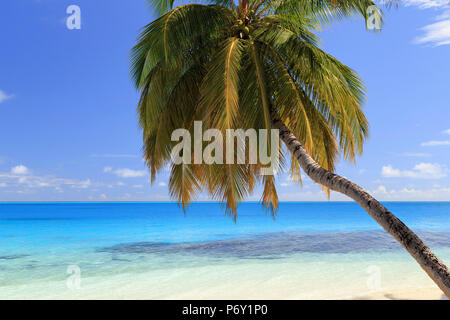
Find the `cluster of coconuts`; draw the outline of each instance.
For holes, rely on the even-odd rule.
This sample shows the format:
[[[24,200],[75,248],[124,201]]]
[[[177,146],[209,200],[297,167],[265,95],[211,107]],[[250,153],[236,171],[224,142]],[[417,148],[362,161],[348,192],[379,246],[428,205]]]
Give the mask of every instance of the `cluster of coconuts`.
[[[243,21],[239,19],[236,24],[232,26],[233,33],[241,33],[247,36],[249,35],[250,31],[249,27],[245,25]]]
[[[250,32],[250,28],[245,24],[243,20],[239,19],[236,21],[236,25],[235,23],[232,28],[233,32],[237,33],[241,33],[246,36],[248,36]],[[255,12],[253,11],[255,10],[250,10],[249,15],[249,17],[245,19],[248,21],[252,18],[253,18]]]

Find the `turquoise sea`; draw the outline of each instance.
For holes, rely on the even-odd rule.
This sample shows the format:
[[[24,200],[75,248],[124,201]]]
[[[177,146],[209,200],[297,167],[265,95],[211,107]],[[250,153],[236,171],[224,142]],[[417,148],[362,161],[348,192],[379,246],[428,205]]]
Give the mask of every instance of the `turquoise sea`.
[[[0,299],[275,299],[340,299],[368,297],[402,298],[427,293],[427,297],[440,298],[439,291],[414,260],[354,202],[311,202],[281,203],[275,220],[257,203],[240,204],[236,223],[224,214],[223,207],[216,203],[193,203],[184,214],[176,203],[0,203]],[[404,222],[421,236],[440,258],[450,265],[450,202],[393,202],[384,204]]]

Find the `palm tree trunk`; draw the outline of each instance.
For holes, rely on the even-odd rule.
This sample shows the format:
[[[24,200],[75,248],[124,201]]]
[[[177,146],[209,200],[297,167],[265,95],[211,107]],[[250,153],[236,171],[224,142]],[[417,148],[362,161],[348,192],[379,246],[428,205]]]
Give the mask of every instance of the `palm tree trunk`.
[[[306,174],[314,181],[330,189],[341,193],[349,197],[354,200],[363,207],[374,220],[379,224],[402,245],[419,264],[449,299],[450,297],[450,272],[446,265],[441,261],[419,237],[402,222],[367,192],[357,185],[346,179],[323,168],[316,162],[312,158],[306,151],[298,139],[292,133],[281,120],[276,112],[272,112],[271,118],[273,127],[279,129],[280,137],[288,148],[293,154]]]

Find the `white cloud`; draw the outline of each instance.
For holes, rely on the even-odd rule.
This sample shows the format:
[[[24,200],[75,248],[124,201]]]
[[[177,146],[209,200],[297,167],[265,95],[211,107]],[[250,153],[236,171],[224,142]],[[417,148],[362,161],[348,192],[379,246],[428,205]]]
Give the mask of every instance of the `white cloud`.
[[[86,180],[77,182],[78,183],[72,184],[73,189],[74,188],[83,189],[89,188],[91,185],[91,180],[89,179]]]
[[[448,1],[446,0],[404,0],[405,7],[406,6],[415,6],[421,9],[438,8],[446,7],[448,5]]]
[[[450,186],[445,186],[433,185],[432,187],[421,189],[411,185],[405,187],[401,187],[397,189],[380,184],[374,189],[369,192],[380,201],[448,201],[450,198]],[[315,185],[314,189],[311,191],[299,189],[297,192],[280,192],[279,195],[280,201],[328,201],[326,195],[321,191],[319,186]],[[351,200],[347,197],[335,192],[331,192],[331,201],[349,201]],[[252,200],[259,201],[259,195],[255,194]]]
[[[401,176],[401,174],[400,170],[396,169],[395,169],[390,165],[386,166],[384,166],[382,167],[382,171],[381,173],[383,177],[397,177]]]
[[[5,187],[8,185],[5,183],[0,183],[0,187]]]
[[[29,173],[29,169],[25,166],[23,165],[20,165],[16,166],[11,169],[11,173],[17,175],[25,175]]]
[[[107,198],[106,194],[101,194],[100,197],[101,199],[106,200]]]
[[[4,173],[0,172],[0,183],[4,183],[7,182],[9,187],[17,187],[29,189],[34,188],[49,188],[51,187],[60,192],[62,186],[72,187],[78,189],[84,189],[89,188],[92,184],[91,179],[84,180],[70,179],[60,178],[52,176],[46,176],[32,175],[31,170],[21,164],[12,168],[9,173]]]
[[[374,195],[381,194],[386,194],[388,193],[386,187],[382,185],[380,185],[377,189],[372,192]]]
[[[381,173],[383,177],[392,178],[397,178],[401,177],[408,178],[438,179],[445,177],[447,175],[445,171],[439,164],[425,163],[421,163],[414,166],[413,170],[402,170],[393,168],[391,165],[383,166]]]
[[[5,91],[0,90],[0,103],[1,103],[13,97],[13,95],[9,95],[4,92]]]
[[[450,145],[450,141],[448,140],[444,140],[446,141],[430,141],[421,143],[421,146],[439,146]]]
[[[164,182],[160,182],[159,181],[158,186],[163,187],[167,186],[168,185]]]
[[[450,10],[446,10],[448,11],[445,11],[441,14],[436,17],[436,20],[440,20],[449,19],[450,17]]]
[[[442,11],[436,18],[437,22],[427,25],[422,28],[423,34],[415,39],[413,43],[420,44],[430,44],[436,46],[446,45],[450,44],[450,20],[448,19],[450,16],[450,4],[448,0],[404,0],[403,3],[407,6],[414,6],[420,9],[433,9]]]
[[[408,188],[385,190],[387,192],[380,192],[374,191],[373,193],[377,196],[379,200],[384,201],[442,201],[447,201],[450,197],[450,187],[434,187],[430,189],[419,189],[408,187]]]
[[[450,43],[450,20],[443,20],[426,26],[420,29],[424,31],[423,35],[415,39],[415,43],[420,44],[430,43],[434,46],[449,45]]]
[[[450,134],[450,129],[446,129],[448,130],[444,130],[443,133],[446,134]]]
[[[123,169],[117,169],[113,171],[114,174],[122,178],[129,178],[144,177],[147,173],[147,171],[145,170],[136,170],[125,168],[121,168]]]
[[[287,187],[299,185],[303,185],[304,187],[303,181],[304,183],[303,178],[301,174],[296,174],[293,176],[289,175],[291,174],[286,174],[284,177],[283,181],[279,182],[279,186],[283,187]]]
[[[115,174],[117,176],[123,178],[131,178],[142,177],[146,176],[147,172],[146,170],[135,170],[127,168],[121,168],[113,170],[113,168],[111,167],[104,167],[103,172]]]

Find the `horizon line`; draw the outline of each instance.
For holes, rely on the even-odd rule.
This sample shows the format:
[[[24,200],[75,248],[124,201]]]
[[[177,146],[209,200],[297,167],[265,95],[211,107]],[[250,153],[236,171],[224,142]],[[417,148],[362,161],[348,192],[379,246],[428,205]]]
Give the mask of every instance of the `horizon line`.
[[[59,200],[52,201],[48,200],[36,201],[6,201],[0,200],[0,204],[14,204],[41,203],[106,203],[150,203],[160,203],[181,204],[176,201],[128,201],[124,200],[116,201],[77,201],[65,200],[57,201]],[[279,203],[353,203],[357,204],[357,202],[350,200],[337,200],[329,201],[317,200],[319,201],[309,200],[293,201],[287,200],[289,201],[279,201]],[[386,203],[395,203],[393,202],[402,203],[425,203],[450,203],[450,200],[408,200],[410,201],[402,200],[390,200],[386,201],[379,201]],[[188,204],[202,203],[221,204],[225,204],[225,202],[217,201],[193,201]],[[238,204],[251,203],[261,203],[261,201],[243,201]]]

